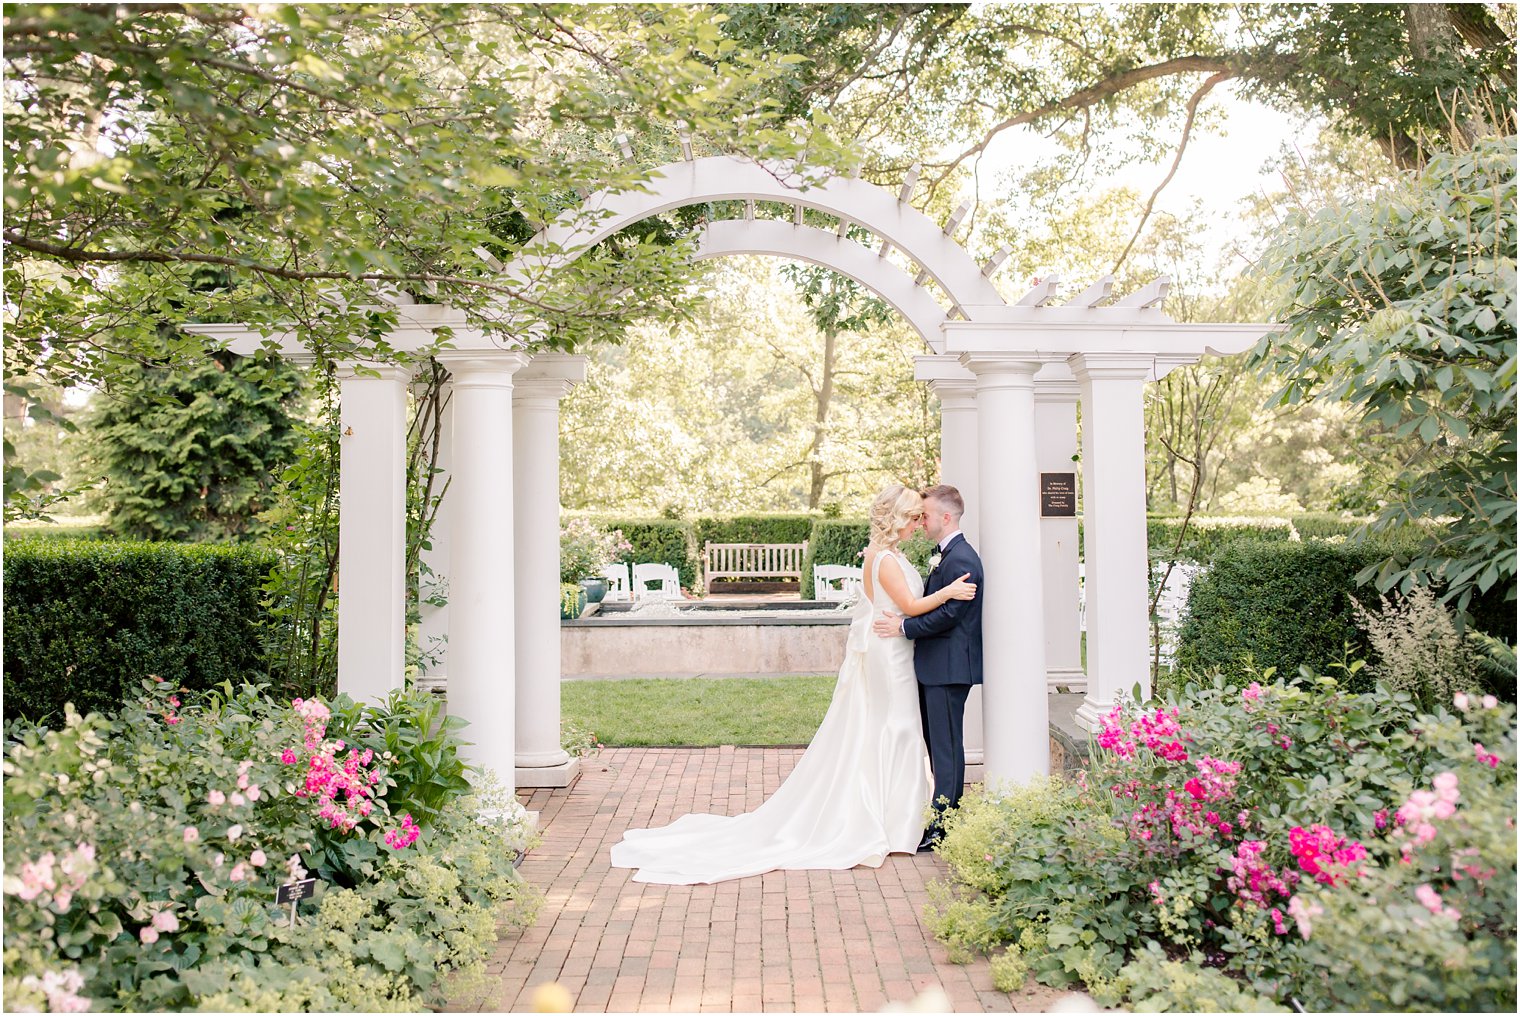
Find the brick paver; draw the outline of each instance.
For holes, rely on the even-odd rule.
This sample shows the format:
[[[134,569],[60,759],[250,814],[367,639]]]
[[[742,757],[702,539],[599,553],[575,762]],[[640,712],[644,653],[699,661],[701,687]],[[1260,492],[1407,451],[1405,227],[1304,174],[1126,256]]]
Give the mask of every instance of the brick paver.
[[[904,1004],[931,985],[942,987],[956,1011],[1043,1011],[1056,994],[1040,989],[1012,997],[993,988],[986,959],[967,965],[951,964],[920,918],[929,882],[944,875],[945,863],[933,855],[893,855],[879,869],[777,872],[716,885],[674,887],[631,882],[629,870],[609,867],[609,850],[628,828],[662,825],[691,810],[732,814],[758,806],[793,768],[802,749],[724,747],[705,749],[615,749],[604,751],[570,790],[524,792],[524,803],[539,813],[544,842],[525,859],[521,873],[544,894],[544,905],[534,926],[506,931],[489,966],[491,988],[483,995],[457,1002],[456,1011],[529,1011],[534,990],[552,981],[568,990],[578,1012],[876,1011],[891,1003]]]

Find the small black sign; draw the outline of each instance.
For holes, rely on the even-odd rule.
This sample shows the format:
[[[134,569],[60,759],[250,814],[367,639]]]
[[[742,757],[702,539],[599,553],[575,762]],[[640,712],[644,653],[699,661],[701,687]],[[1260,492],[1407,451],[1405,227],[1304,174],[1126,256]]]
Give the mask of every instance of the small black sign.
[[[311,878],[278,886],[276,904],[281,905],[289,903],[294,903],[312,896],[317,879]]]
[[[1077,505],[1076,473],[1040,473],[1041,517],[1075,517]]]

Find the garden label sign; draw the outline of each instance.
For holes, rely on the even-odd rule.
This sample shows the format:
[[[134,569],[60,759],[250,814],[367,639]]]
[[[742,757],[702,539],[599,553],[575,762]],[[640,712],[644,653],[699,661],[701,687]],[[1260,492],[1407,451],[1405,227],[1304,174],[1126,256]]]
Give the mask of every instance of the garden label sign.
[[[294,927],[296,920],[296,913],[298,902],[313,895],[317,878],[308,878],[280,885],[277,891],[276,905],[290,904],[291,911],[290,927]]]

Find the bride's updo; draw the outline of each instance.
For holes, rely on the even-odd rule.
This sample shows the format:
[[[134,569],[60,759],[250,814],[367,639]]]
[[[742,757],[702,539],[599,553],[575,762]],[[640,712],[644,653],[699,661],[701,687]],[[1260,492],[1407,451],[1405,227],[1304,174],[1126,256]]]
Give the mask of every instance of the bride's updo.
[[[910,514],[920,509],[922,501],[918,493],[899,484],[894,484],[882,491],[874,501],[870,513],[870,544],[894,551],[900,542],[899,532],[910,524]]]

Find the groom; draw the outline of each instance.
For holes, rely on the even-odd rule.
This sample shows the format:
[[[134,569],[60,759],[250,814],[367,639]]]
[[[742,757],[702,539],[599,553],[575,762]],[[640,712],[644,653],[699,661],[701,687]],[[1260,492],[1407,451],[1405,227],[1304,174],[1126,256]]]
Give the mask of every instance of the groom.
[[[936,813],[917,849],[930,850],[942,836],[941,816],[946,809],[959,806],[965,777],[963,729],[964,708],[972,686],[982,683],[981,611],[984,578],[981,559],[959,529],[965,505],[957,488],[940,484],[923,491],[926,534],[938,543],[924,592],[927,596],[967,573],[979,589],[973,600],[951,600],[922,616],[903,618],[888,610],[872,627],[879,637],[903,636],[915,640],[915,670],[918,681],[922,726],[934,776],[933,802]]]

